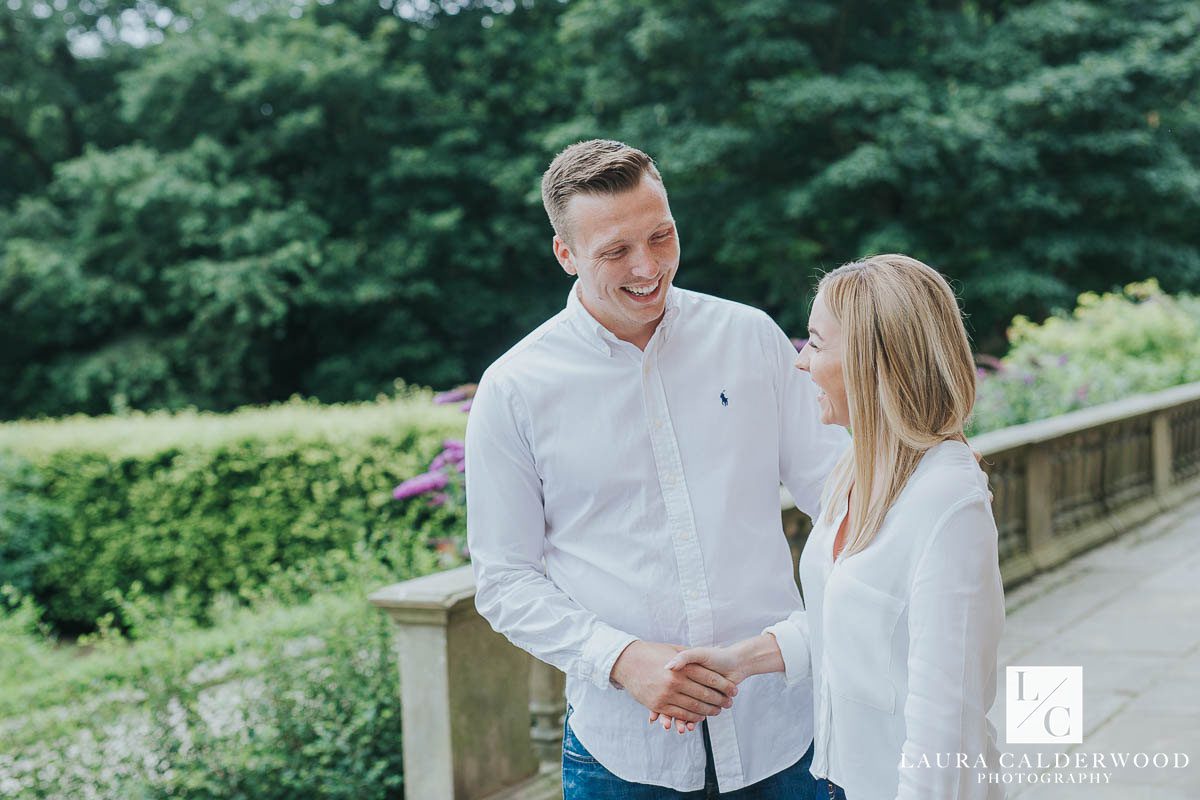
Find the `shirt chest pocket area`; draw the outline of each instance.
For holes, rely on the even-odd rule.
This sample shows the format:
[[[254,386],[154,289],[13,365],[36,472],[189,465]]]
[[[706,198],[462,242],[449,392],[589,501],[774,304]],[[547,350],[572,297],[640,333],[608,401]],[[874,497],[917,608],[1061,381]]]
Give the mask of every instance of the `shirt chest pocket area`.
[[[825,666],[830,692],[892,715],[896,707],[896,689],[891,677],[893,653],[893,637],[906,603],[843,572],[828,584],[825,598],[823,627],[827,660]]]

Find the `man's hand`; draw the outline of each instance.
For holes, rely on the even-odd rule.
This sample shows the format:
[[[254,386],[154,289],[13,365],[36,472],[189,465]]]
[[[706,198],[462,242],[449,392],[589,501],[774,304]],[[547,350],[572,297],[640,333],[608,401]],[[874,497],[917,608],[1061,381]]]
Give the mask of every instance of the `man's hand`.
[[[698,647],[681,651],[668,662],[667,668],[673,671],[683,671],[700,667],[723,675],[735,684],[739,684],[751,675],[786,671],[786,665],[774,635],[768,631],[758,635],[725,647]],[[663,721],[664,728],[668,730],[674,721],[664,716]],[[652,711],[649,721],[653,722],[660,716]],[[694,725],[687,723],[688,729],[694,729]]]
[[[720,674],[701,665],[689,664],[678,670],[667,669],[665,664],[685,648],[667,644],[639,641],[630,644],[619,656],[611,672],[611,678],[651,711],[674,720],[681,734],[706,717],[718,715],[722,708],[730,708],[737,691],[736,684]]]
[[[683,671],[699,667],[708,669],[723,676],[735,684],[740,684],[748,675],[742,660],[742,654],[730,647],[699,647],[681,651],[668,662],[667,668],[674,671]],[[652,711],[648,721],[652,723],[661,719],[664,730],[670,730],[673,725],[682,734],[681,726],[692,732],[695,728],[695,723],[690,721],[685,722]]]

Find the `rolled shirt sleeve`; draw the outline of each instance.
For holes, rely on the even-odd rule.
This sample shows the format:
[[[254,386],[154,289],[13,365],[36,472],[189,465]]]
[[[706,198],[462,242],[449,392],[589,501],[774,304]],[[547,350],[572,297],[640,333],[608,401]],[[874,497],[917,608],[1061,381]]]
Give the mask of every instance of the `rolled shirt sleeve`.
[[[983,493],[958,502],[941,517],[915,569],[910,599],[909,622],[908,693],[904,708],[906,737],[902,752],[909,763],[919,763],[924,756],[933,764],[938,753],[965,753],[973,762],[980,754],[988,758],[989,736],[986,715],[995,696],[996,656],[1004,620],[1003,593],[997,558],[997,531]],[[973,769],[901,769],[897,798],[908,800],[922,798],[984,798],[988,796],[987,782],[980,784]]]
[[[615,686],[609,679],[618,656],[636,637],[606,624],[576,603],[546,575],[544,566],[545,522],[541,481],[532,455],[528,421],[517,393],[508,391],[494,376],[484,375],[473,402],[466,433],[466,475],[468,540],[476,582],[476,608],[492,627],[517,646],[568,674],[607,689]]]
[[[789,685],[812,675],[811,650],[806,612],[802,610],[795,611],[785,620],[766,628],[763,632],[773,635],[779,647],[785,665],[784,678]]]

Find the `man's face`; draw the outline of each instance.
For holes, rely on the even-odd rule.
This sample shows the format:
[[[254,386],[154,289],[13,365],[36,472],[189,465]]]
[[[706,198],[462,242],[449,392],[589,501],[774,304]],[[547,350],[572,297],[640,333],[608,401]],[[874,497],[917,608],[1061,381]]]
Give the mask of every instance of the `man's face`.
[[[571,198],[567,207],[571,239],[569,243],[556,235],[554,239],[555,254],[566,273],[578,276],[583,306],[603,325],[619,338],[644,348],[664,314],[667,291],[678,268],[680,251],[677,233],[663,184],[646,174],[636,188],[614,195],[579,194]]]

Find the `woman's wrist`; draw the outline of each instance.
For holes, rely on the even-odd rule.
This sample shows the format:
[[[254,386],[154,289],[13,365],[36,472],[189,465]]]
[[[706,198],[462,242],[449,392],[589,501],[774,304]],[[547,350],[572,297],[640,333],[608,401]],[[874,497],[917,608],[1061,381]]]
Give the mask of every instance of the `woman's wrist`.
[[[774,636],[769,633],[765,633],[742,641],[733,646],[734,653],[740,672],[745,676],[784,671],[784,664],[781,652]]]

